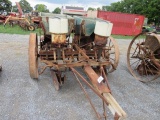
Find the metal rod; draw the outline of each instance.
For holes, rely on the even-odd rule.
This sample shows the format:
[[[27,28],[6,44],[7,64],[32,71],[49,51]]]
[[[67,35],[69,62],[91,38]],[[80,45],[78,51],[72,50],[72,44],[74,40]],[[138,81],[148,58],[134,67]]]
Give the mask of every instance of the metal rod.
[[[45,71],[47,67],[53,67],[49,65],[45,65],[47,66],[44,66],[40,72],[38,74],[40,75]]]
[[[105,68],[101,67],[102,73],[103,76],[108,88],[110,91],[111,94],[111,90],[110,87],[108,83],[108,80],[104,71],[104,69]]]
[[[106,109],[104,101],[102,99],[103,105],[103,112],[104,110],[103,115],[105,120],[107,120],[106,111]]]
[[[73,73],[76,78],[76,79],[80,85],[81,88],[87,98],[88,99],[91,106],[94,111],[95,112],[98,119],[99,120],[100,120],[100,116],[96,110],[96,109],[91,100],[89,96],[85,90],[83,86],[75,73],[73,71]]]
[[[103,96],[96,90],[89,84],[91,83],[88,83],[86,79],[81,75],[72,67],[69,68],[80,77],[88,86],[92,89],[94,93],[98,95],[108,106],[109,104],[105,98],[103,97],[105,96]]]

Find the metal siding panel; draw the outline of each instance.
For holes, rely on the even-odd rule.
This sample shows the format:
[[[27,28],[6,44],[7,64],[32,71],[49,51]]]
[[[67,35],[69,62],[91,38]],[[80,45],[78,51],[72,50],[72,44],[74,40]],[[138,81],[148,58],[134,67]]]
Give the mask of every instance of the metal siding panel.
[[[135,14],[130,14],[124,13],[114,12],[102,11],[98,11],[97,17],[100,18],[105,19],[103,20],[107,20],[113,23],[113,25],[112,34],[123,35],[136,35],[140,33],[143,25],[144,20],[144,16]],[[138,19],[139,19],[137,24],[135,24],[135,20]]]

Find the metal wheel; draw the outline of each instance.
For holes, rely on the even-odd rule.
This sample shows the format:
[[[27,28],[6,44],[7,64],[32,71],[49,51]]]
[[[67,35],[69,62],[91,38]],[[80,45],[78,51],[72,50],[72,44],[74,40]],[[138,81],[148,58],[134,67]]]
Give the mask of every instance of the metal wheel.
[[[29,67],[30,77],[34,79],[38,79],[38,47],[37,34],[33,33],[30,34],[29,43],[29,53],[28,51],[29,56],[28,54],[29,60]]]
[[[117,43],[114,38],[110,36],[109,38],[108,36],[106,47],[104,49],[104,56],[107,61],[108,59],[110,63],[111,61],[111,65],[109,66],[107,66],[107,72],[111,73],[112,72],[115,70],[116,70],[117,67],[119,62],[119,48]]]
[[[34,31],[35,30],[35,26],[33,25],[29,25],[28,28],[29,31]]]
[[[33,24],[35,28],[36,30],[39,26],[40,25],[36,23]]]
[[[19,26],[23,29],[25,30],[26,28],[26,23],[23,21],[19,21]]]
[[[145,45],[145,41],[148,34],[149,33],[141,33],[134,37],[130,44],[128,48],[127,57],[127,65],[130,72],[136,79],[140,81],[145,82],[151,81],[157,78],[159,73],[158,74],[159,69],[158,68],[152,61],[151,55],[155,56],[154,55],[154,53]]]

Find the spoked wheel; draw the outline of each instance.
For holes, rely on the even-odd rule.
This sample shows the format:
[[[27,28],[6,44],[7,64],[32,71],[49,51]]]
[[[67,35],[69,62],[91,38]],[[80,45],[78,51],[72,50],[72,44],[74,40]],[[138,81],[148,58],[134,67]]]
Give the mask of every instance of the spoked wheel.
[[[33,24],[35,28],[36,30],[39,26],[40,25],[36,23]]]
[[[28,24],[24,21],[19,21],[19,25],[22,29],[26,30],[26,24]]]
[[[111,73],[112,71],[113,73],[114,69],[115,71],[118,65],[119,59],[119,48],[117,43],[114,38],[110,36],[109,38],[108,36],[106,47],[105,47],[103,52],[104,58],[110,62],[111,62],[111,65],[109,66],[107,66],[107,72]]]
[[[30,77],[34,79],[38,79],[38,45],[37,34],[33,33],[30,34],[29,43],[29,54],[28,52],[29,56],[28,54],[29,58],[29,67]]]
[[[29,25],[28,28],[29,31],[34,31],[35,30],[35,26],[33,25]]]
[[[154,80],[159,76],[159,70],[157,66],[153,63],[153,59],[155,59],[151,56],[155,56],[154,54],[149,48],[146,44],[145,41],[148,34],[149,33],[142,33],[134,37],[130,44],[128,48],[127,57],[127,65],[130,72],[137,80],[144,82],[146,82]]]

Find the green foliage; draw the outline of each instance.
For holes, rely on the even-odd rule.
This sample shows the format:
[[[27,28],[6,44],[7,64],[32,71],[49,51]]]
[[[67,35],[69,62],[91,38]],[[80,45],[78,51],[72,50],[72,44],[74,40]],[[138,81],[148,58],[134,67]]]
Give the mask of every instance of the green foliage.
[[[18,12],[18,9],[16,5],[12,6],[12,12]]]
[[[99,8],[98,6],[97,10],[101,10],[100,6]]]
[[[154,22],[156,23],[159,22],[160,18],[160,0],[122,0],[118,2],[116,2],[111,4],[111,6],[103,6],[102,9],[103,10],[111,11],[116,12],[130,13],[135,14],[139,14],[143,15],[148,18],[149,23]]]
[[[59,14],[61,13],[61,10],[58,6],[57,9],[56,7],[52,13]]]
[[[96,8],[89,7],[87,11],[91,10],[92,11],[97,10],[101,10],[101,8],[100,7]]]
[[[110,6],[102,6],[102,10],[104,11],[108,11],[108,10]]]
[[[36,11],[41,12],[49,12],[49,10],[48,10],[46,5],[42,4],[38,4],[34,7]]]
[[[25,0],[20,0],[19,5],[20,3],[21,8],[24,13],[28,13],[32,11],[33,9],[30,4],[31,3],[29,3]]]
[[[89,6],[88,10],[92,10],[92,11],[97,9],[90,7]]]
[[[3,11],[10,12],[12,8],[12,3],[8,0],[0,0],[0,12],[5,12]]]

